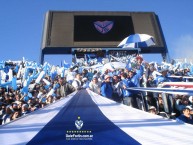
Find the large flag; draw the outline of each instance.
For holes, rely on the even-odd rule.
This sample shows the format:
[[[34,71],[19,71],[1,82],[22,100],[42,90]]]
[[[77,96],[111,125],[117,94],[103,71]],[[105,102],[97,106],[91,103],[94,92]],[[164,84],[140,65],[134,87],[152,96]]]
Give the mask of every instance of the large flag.
[[[167,144],[193,144],[192,135],[193,137],[193,126],[191,125],[179,123],[173,120],[165,119],[159,116],[155,115],[120,104],[106,98],[98,95],[88,90],[80,90],[79,92],[75,92],[71,94],[66,98],[60,100],[42,109],[36,111],[17,120],[4,125],[0,126],[0,143],[3,145],[20,145],[25,144],[32,145],[36,144],[39,145],[43,144],[48,145],[62,144],[67,145],[133,145],[144,144],[148,145]]]

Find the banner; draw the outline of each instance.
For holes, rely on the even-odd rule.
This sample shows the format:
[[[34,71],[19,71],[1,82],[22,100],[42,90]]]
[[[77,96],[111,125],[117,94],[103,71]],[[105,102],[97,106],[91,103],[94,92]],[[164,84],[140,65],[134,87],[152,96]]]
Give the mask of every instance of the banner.
[[[5,145],[20,144],[47,144],[45,145],[52,144],[79,145],[119,145],[156,144],[154,145],[161,144],[192,144],[193,126],[191,125],[183,124],[167,119],[163,119],[162,117],[145,112],[120,104],[87,90],[80,90],[79,92],[75,92],[71,94],[66,98],[60,100],[52,104],[27,115],[7,124],[0,126],[0,132],[1,144]]]

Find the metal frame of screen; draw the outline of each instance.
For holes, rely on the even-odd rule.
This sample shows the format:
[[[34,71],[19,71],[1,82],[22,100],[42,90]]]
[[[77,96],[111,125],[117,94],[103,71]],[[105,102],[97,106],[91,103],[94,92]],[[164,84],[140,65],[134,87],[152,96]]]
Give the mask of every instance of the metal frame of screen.
[[[109,22],[111,17],[116,19],[123,18],[131,18],[132,23],[134,32],[128,32],[129,34],[136,33],[147,33],[154,36],[157,45],[146,48],[139,48],[141,49],[140,53],[144,54],[159,53],[163,56],[163,60],[168,61],[169,59],[168,51],[167,47],[161,26],[158,16],[153,12],[120,12],[88,11],[48,11],[45,17],[43,33],[42,40],[42,45],[40,51],[40,62],[43,63],[44,61],[44,55],[57,54],[72,54],[72,48],[100,48],[104,49],[108,52],[107,50],[112,49],[117,49],[117,45],[118,45],[120,41],[115,39],[109,39],[111,36],[109,38],[105,38],[105,41],[102,41],[101,38],[96,41],[92,40],[86,41],[87,40],[82,41],[74,40],[75,34],[74,29],[75,23],[74,25],[75,18],[87,17],[91,19],[96,20],[95,18],[107,18]],[[106,19],[98,19],[98,21],[103,21]],[[126,36],[121,36],[124,37]]]

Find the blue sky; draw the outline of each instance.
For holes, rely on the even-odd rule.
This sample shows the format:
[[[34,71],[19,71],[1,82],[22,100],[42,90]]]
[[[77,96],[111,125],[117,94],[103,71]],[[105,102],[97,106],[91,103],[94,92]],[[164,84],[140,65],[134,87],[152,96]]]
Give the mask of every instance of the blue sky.
[[[120,11],[149,12],[154,12],[158,15],[169,51],[170,57],[175,59],[178,58],[193,58],[193,20],[192,16],[193,12],[192,5],[193,7],[193,0],[126,0],[1,0],[0,3],[0,60],[20,60],[24,57],[29,60],[35,61],[39,61],[40,51],[42,36],[43,26],[45,13],[49,10],[92,11]],[[55,56],[47,56],[45,60],[52,64],[56,64],[63,60],[63,57],[54,55]],[[160,55],[153,55],[153,57],[146,57],[145,60],[150,61],[156,60],[160,62],[161,58]]]

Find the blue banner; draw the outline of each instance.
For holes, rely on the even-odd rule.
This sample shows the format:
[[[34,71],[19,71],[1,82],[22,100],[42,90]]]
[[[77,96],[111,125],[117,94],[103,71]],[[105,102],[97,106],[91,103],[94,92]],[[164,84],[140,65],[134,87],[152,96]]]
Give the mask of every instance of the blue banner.
[[[69,101],[67,105],[63,107],[57,115],[27,144],[30,145],[39,144],[44,144],[49,145],[47,144],[70,145],[107,145],[105,144],[112,145],[136,145],[140,143],[134,139],[124,132],[107,118],[100,110],[96,104],[92,100],[90,95],[84,90],[81,90]]]

